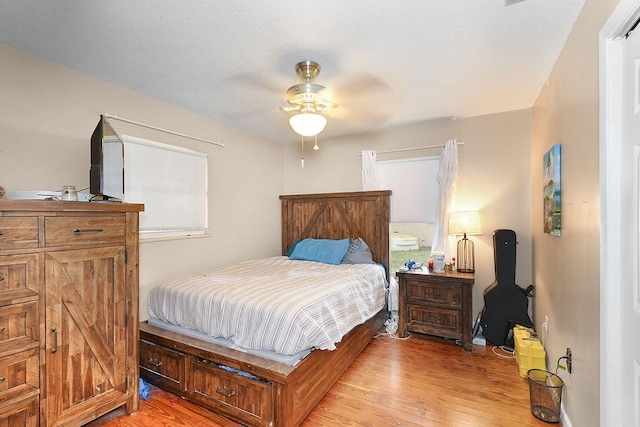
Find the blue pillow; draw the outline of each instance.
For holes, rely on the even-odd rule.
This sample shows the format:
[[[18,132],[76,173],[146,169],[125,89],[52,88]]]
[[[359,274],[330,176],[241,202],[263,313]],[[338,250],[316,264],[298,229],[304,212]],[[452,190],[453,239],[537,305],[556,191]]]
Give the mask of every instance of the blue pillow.
[[[295,247],[289,258],[296,260],[304,260],[320,262],[328,264],[340,264],[343,258],[348,251],[350,239],[348,238],[337,240],[308,238],[299,242]]]

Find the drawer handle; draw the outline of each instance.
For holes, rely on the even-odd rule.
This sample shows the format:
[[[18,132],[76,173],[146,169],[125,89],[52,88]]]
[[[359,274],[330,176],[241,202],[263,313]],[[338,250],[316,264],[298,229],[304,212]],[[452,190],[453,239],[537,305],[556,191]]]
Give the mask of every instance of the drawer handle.
[[[4,235],[4,233],[1,229],[0,232],[0,236]]]
[[[54,342],[53,346],[51,350],[52,353],[56,353],[58,348],[58,339],[57,328],[52,326],[51,331],[54,335]]]
[[[223,387],[219,386],[216,388],[216,392],[225,396],[226,397],[231,397],[235,395],[236,393],[236,392],[232,390],[228,391],[226,390],[230,390],[226,387]]]
[[[427,316],[425,319],[426,321],[431,322],[439,322],[441,319],[441,317],[431,317]]]
[[[77,229],[77,228],[72,231],[75,233],[80,233],[97,232],[103,232],[104,230],[100,228],[96,229]]]
[[[429,291],[425,292],[425,296],[430,297],[439,297],[441,296],[441,292],[427,292]]]
[[[4,281],[5,280],[5,276],[0,275],[0,281]]]
[[[4,326],[0,326],[0,333],[4,331],[5,329],[5,327]]]
[[[163,362],[162,361],[158,361],[152,358],[147,361],[147,363],[150,365],[157,368],[163,366]]]
[[[0,383],[1,383],[5,381],[5,377],[0,377]]]

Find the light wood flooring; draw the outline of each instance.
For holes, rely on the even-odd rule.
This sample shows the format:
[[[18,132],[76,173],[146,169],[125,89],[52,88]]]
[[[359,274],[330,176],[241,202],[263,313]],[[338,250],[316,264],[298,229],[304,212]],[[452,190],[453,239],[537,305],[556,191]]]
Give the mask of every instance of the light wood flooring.
[[[493,346],[474,346],[471,353],[454,344],[418,337],[413,337],[407,340],[374,339],[307,418],[301,427],[380,426],[400,426],[419,427],[440,426],[507,427],[550,426],[530,413],[528,381],[519,376],[516,360],[495,355]],[[141,400],[140,411],[130,416],[118,409],[87,425],[91,427],[149,427],[153,426],[236,427],[240,425],[158,389],[154,389],[150,400]],[[495,349],[502,356],[507,355],[499,349]]]

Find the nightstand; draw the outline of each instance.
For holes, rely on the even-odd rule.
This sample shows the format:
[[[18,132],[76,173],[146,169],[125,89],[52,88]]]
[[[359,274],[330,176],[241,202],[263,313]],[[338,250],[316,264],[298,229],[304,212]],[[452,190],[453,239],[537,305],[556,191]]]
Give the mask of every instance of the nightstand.
[[[471,351],[472,345],[472,287],[474,283],[474,274],[454,272],[435,273],[425,268],[412,271],[397,273],[399,285],[399,313],[398,332],[400,337],[405,337],[408,331],[451,339],[461,340],[464,350]]]

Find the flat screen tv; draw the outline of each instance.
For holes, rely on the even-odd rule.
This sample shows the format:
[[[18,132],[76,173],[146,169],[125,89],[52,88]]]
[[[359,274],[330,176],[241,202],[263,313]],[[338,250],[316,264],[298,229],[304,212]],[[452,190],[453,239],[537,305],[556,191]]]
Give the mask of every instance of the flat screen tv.
[[[109,201],[124,198],[124,144],[120,137],[105,118],[102,115],[91,137],[91,156],[90,179],[90,193],[95,196],[92,200],[98,201],[99,200]]]

